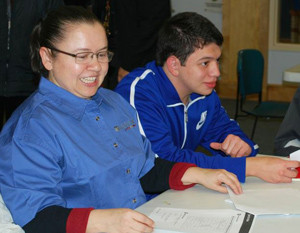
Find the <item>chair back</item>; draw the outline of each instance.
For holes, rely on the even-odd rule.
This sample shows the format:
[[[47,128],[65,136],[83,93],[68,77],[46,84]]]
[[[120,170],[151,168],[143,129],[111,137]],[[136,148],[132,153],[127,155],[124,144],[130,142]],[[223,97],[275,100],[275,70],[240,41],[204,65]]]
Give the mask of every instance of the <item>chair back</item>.
[[[259,50],[253,49],[243,49],[238,52],[237,75],[238,73],[238,91],[243,100],[247,94],[257,94],[261,95],[262,89],[263,78],[264,64],[264,59],[262,54]]]

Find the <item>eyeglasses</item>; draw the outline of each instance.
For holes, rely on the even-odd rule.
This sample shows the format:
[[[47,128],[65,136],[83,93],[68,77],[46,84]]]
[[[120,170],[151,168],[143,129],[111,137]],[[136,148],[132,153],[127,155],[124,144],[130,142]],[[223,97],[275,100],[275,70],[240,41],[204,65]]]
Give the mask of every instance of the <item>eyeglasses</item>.
[[[111,61],[113,56],[113,52],[107,51],[101,51],[96,53],[90,52],[82,52],[75,54],[69,53],[52,47],[48,49],[50,49],[57,52],[62,53],[66,55],[71,56],[75,58],[75,63],[80,64],[87,64],[92,62],[94,55],[97,57],[98,62],[105,63],[107,63]]]

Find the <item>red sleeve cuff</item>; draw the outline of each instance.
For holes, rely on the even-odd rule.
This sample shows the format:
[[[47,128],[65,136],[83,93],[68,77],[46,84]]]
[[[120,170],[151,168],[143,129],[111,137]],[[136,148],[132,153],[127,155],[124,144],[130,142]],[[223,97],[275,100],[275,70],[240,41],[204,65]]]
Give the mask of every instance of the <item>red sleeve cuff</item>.
[[[94,209],[92,208],[74,208],[70,213],[67,220],[66,229],[66,233],[85,233],[90,212]]]
[[[297,176],[294,178],[300,178],[300,167],[299,167],[297,168],[296,168],[298,172]]]
[[[195,184],[184,185],[181,180],[182,178],[182,177],[188,168],[192,167],[196,167],[196,165],[195,164],[179,162],[174,165],[171,171],[169,178],[169,185],[171,189],[178,190],[184,190],[188,188],[193,187]]]

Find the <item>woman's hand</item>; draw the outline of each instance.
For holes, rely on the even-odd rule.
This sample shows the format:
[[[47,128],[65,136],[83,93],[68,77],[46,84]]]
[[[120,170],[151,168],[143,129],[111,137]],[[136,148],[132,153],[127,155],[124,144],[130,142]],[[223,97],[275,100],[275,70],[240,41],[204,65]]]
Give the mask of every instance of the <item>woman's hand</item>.
[[[154,221],[145,215],[130,209],[120,208],[118,209],[100,209],[92,210],[90,214],[87,226],[86,233],[95,233],[99,232],[116,233],[145,233],[152,232],[154,228]]]
[[[240,183],[236,175],[227,171],[223,169],[204,169],[197,167],[192,167],[188,169],[187,170],[183,176],[181,181],[185,184],[197,183],[202,185],[210,189],[218,191],[223,193],[227,193],[227,188],[222,184],[225,184],[231,188],[235,194],[241,194],[242,192],[242,188]]]

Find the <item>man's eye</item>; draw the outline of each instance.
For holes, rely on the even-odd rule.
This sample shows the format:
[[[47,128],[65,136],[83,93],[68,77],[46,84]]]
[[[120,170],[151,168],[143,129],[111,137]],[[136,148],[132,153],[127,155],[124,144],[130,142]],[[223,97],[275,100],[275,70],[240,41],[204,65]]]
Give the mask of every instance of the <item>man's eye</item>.
[[[203,66],[207,66],[209,62],[207,60],[206,62],[202,62],[201,65]]]

